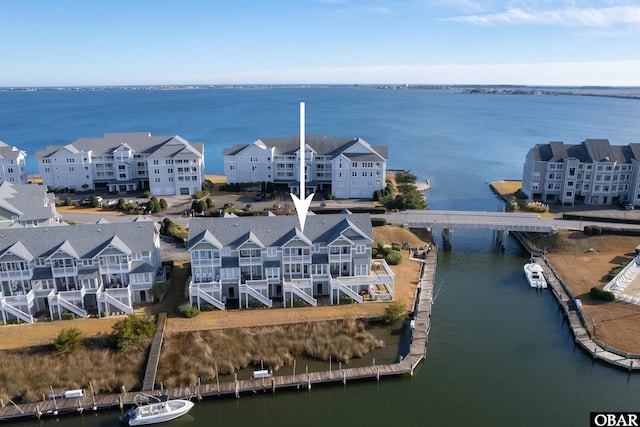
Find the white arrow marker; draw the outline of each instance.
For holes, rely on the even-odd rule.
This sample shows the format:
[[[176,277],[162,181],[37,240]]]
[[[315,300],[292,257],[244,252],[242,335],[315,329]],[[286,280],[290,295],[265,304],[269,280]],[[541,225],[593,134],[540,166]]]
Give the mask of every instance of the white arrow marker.
[[[292,193],[290,193],[296,209],[300,225],[301,231],[304,232],[304,228],[307,216],[314,193],[305,198],[305,159],[306,155],[305,144],[305,103],[301,101],[300,106],[300,150],[299,154],[300,158],[299,176],[300,188],[300,195],[299,197]]]

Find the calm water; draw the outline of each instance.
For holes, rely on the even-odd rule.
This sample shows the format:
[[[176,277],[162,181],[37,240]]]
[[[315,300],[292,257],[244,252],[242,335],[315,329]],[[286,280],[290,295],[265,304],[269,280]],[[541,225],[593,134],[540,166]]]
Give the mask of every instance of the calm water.
[[[250,142],[262,136],[286,136],[298,132],[298,101],[306,101],[308,134],[361,137],[374,145],[389,145],[389,167],[411,169],[422,180],[429,177],[434,187],[428,198],[433,209],[459,209],[496,210],[498,204],[484,180],[520,179],[525,154],[534,144],[557,140],[575,144],[586,138],[608,138],[614,145],[640,141],[640,100],[561,96],[512,96],[468,95],[451,91],[387,91],[339,88],[335,89],[207,90],[192,91],[0,93],[0,139],[29,151],[30,172],[36,172],[35,151],[51,144],[67,144],[80,137],[101,136],[104,132],[149,131],[157,135],[179,134],[189,140],[205,142],[208,172],[222,172],[221,149],[232,144]],[[359,425],[452,426],[586,426],[590,411],[640,411],[640,376],[594,362],[577,347],[552,294],[529,288],[521,272],[526,256],[512,240],[505,254],[494,253],[490,232],[454,231],[452,253],[440,253],[436,279],[436,297],[426,363],[422,364],[414,377],[320,387],[311,390],[245,395],[238,399],[213,399],[200,402],[188,416],[170,425],[341,426]],[[45,420],[44,425],[95,426],[116,426],[116,412]],[[35,425],[36,421],[14,425]]]

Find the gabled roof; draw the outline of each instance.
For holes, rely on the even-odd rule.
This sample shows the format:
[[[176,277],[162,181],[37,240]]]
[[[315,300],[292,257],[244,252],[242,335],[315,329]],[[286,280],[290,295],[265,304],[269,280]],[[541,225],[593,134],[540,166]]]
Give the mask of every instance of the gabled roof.
[[[0,256],[3,256],[8,253],[11,253],[26,261],[30,261],[34,259],[34,257],[20,240],[11,245],[0,252]]]
[[[253,232],[254,231],[249,231],[244,235],[239,238],[236,242],[233,242],[233,246],[241,247],[242,246],[248,243],[252,243],[260,247],[261,248],[265,248],[265,246],[260,240]]]
[[[81,138],[63,147],[57,146],[50,146],[36,153],[36,158],[40,159],[49,157],[62,149],[66,149],[72,153],[87,152],[91,152],[93,156],[102,156],[110,154],[119,147],[127,147],[137,154],[145,155],[149,157],[171,158],[176,156],[189,154],[192,158],[194,156],[202,157],[204,150],[204,145],[201,143],[191,143],[179,136],[153,136],[148,132],[130,132],[126,133],[105,133],[103,137],[95,138]]]
[[[0,230],[0,254],[6,252],[9,248],[22,246],[27,253],[34,258],[45,258],[49,256],[57,249],[74,250],[79,259],[91,259],[110,245],[128,253],[135,252],[152,251],[155,247],[154,240],[157,229],[153,221],[139,222],[88,224],[79,224],[71,226],[67,226],[20,228],[13,228]]]
[[[529,155],[532,156],[534,161],[553,162],[559,162],[565,159],[572,158],[584,163],[593,162],[604,162],[608,161],[612,162],[627,163],[634,159],[640,159],[640,144],[616,145],[611,145],[607,139],[587,139],[579,144],[565,144],[560,141],[553,141],[547,144],[537,144],[530,150]]]
[[[42,220],[50,219],[55,216],[54,203],[54,196],[50,193],[46,193],[46,187],[35,184],[21,184],[15,185],[5,181],[0,186],[0,208],[6,209],[19,217],[21,221]]]
[[[349,155],[367,155],[374,156],[371,158],[386,160],[388,150],[386,146],[371,146],[365,141],[359,138],[330,138],[320,135],[309,135],[305,136],[305,146],[318,155],[330,156],[334,158],[342,154],[350,148],[356,145],[360,145],[362,151],[355,153],[349,153]],[[250,144],[237,144],[230,148],[224,149],[222,154],[225,156],[235,156],[250,146],[255,145],[265,149],[274,148],[274,155],[294,155],[300,150],[300,135],[294,135],[290,137],[268,137],[262,138]]]
[[[94,256],[98,256],[105,251],[110,248],[116,249],[117,251],[127,255],[131,255],[132,251],[122,240],[118,235],[114,235],[108,240],[104,242],[101,246],[97,247]]]
[[[297,216],[260,216],[229,218],[194,218],[189,220],[189,249],[193,248],[204,236],[205,232],[211,233],[221,246],[235,249],[240,244],[254,238],[258,240],[266,247],[276,247],[281,246],[296,238],[300,239],[309,245],[316,244],[325,244],[348,230],[352,230],[363,238],[373,242],[373,233],[369,214],[326,214],[307,217],[303,234],[300,230]]]
[[[18,159],[18,157],[22,156],[26,156],[26,153],[22,150],[21,150],[14,146],[10,146],[2,141],[0,141],[0,158],[7,160],[14,160]]]
[[[307,245],[312,247],[313,243],[310,239],[308,239],[297,227],[292,229],[281,237],[282,238],[275,242],[273,246],[284,246],[294,240],[299,240],[305,243]]]
[[[583,143],[589,153],[592,160],[597,162],[608,161],[613,162],[617,160],[614,153],[608,140],[604,139],[586,139]]]
[[[57,253],[61,252],[66,254],[76,259],[80,259],[79,255],[77,253],[71,244],[68,240],[65,240],[65,241],[61,243],[57,246],[53,248],[52,247],[51,253],[46,258],[50,258]]]

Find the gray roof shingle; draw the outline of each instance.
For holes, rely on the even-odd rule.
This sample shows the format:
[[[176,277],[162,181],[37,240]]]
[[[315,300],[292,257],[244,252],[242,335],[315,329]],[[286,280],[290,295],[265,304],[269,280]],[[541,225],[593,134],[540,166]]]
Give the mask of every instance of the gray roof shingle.
[[[58,248],[67,254],[73,249],[79,258],[87,259],[92,258],[111,243],[122,249],[127,248],[129,252],[153,251],[154,234],[157,229],[154,221],[140,221],[140,222],[122,223],[81,224],[70,226],[43,227],[12,229],[5,229],[0,231],[0,254],[19,249],[26,252],[35,258],[51,256]]]
[[[310,243],[326,244],[332,242],[344,232],[348,230],[353,230],[363,236],[367,241],[373,242],[373,233],[369,214],[329,214],[308,216],[305,224],[304,235],[300,234],[298,219],[296,215],[271,217],[267,216],[228,218],[196,218],[189,221],[189,234],[187,246],[190,249],[204,239],[207,232],[217,240],[222,246],[234,248],[245,241],[249,231],[266,247],[276,247],[280,246],[297,236]]]

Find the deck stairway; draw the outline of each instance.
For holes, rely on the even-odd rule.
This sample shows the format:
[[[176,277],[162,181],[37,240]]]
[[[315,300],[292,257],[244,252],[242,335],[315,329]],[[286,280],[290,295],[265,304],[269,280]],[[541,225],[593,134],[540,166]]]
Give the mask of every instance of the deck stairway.
[[[133,308],[129,305],[124,303],[116,298],[113,297],[106,292],[100,292],[97,297],[99,302],[107,303],[114,307],[120,311],[129,314],[133,314]]]
[[[220,310],[225,310],[226,306],[225,303],[220,301],[211,295],[202,290],[198,287],[191,287],[190,294],[198,297],[198,305],[200,305],[200,299],[204,300]]]
[[[287,292],[291,292],[302,299],[306,302],[312,306],[317,307],[318,301],[292,282],[284,282],[284,289],[285,293]]]
[[[355,301],[359,303],[363,303],[363,297],[349,287],[344,284],[338,279],[331,279],[331,286],[332,290],[338,290],[351,298]]]
[[[260,292],[255,289],[251,286],[246,284],[240,284],[240,293],[246,293],[253,298],[257,300],[266,306],[270,308],[273,306],[273,301],[269,298],[265,296]]]
[[[4,312],[10,314],[23,321],[27,323],[34,324],[34,319],[32,315],[16,308],[7,303],[3,300],[0,300],[0,309]]]
[[[50,295],[48,298],[50,307],[52,308],[56,306],[61,307],[77,315],[82,318],[88,318],[89,316],[88,312],[62,297],[59,293],[55,295]]]

